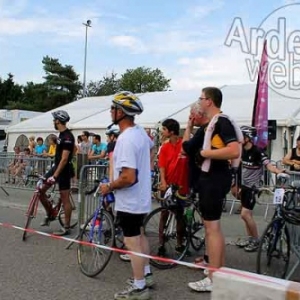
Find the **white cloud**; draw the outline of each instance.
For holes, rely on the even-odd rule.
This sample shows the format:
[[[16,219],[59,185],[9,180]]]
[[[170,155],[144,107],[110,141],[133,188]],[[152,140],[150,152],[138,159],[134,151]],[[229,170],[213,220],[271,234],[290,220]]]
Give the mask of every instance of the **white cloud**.
[[[136,37],[128,35],[119,35],[117,36],[113,36],[110,40],[111,43],[116,46],[130,49],[132,52],[133,53],[142,53],[146,51],[146,50],[145,46],[141,40]]]
[[[123,46],[135,54],[140,53],[161,54],[159,55],[170,54],[191,53],[201,49],[209,49],[217,45],[211,36],[213,29],[207,26],[205,23],[201,24],[200,20],[204,18],[212,12],[222,8],[224,4],[224,2],[220,0],[212,0],[211,2],[200,5],[190,7],[185,11],[172,23],[160,23],[154,22],[143,25],[130,31],[127,27],[120,29],[127,33],[120,36],[126,36],[128,44],[124,42]],[[119,45],[120,35],[110,37],[110,42],[114,45]],[[135,41],[138,45],[137,47],[133,47],[131,41]],[[205,42],[209,40],[209,44]]]
[[[230,48],[223,46],[213,52],[208,56],[192,58],[182,57],[177,61],[178,67],[171,70],[165,70],[168,77],[172,78],[171,85],[173,89],[185,90],[198,88],[202,88],[207,85],[215,85],[220,86],[226,84],[235,84],[250,83],[249,76],[245,61],[246,56],[238,48]]]
[[[208,3],[197,5],[188,9],[188,11],[189,15],[199,19],[199,18],[201,19],[207,16],[214,11],[221,9],[224,5],[225,4],[224,1],[218,0],[213,0]]]

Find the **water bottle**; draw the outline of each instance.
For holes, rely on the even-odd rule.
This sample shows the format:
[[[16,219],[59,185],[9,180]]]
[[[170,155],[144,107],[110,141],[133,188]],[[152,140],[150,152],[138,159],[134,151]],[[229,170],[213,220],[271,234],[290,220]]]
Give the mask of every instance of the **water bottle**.
[[[115,199],[113,192],[112,192],[108,193],[108,194],[104,196],[104,200],[105,199],[107,203],[112,203],[116,200]],[[109,183],[109,181],[107,177],[104,177],[101,181],[101,183]]]
[[[193,216],[193,211],[191,207],[187,207],[185,211],[185,218],[188,225],[192,224]]]

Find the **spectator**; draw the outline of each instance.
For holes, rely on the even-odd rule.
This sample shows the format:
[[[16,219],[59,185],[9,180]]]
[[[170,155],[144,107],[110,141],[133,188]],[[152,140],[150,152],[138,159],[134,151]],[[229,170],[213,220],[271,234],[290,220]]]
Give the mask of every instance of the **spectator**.
[[[12,182],[13,184],[15,183],[15,179],[14,177],[16,173],[16,171],[20,166],[22,163],[23,154],[21,151],[19,146],[15,146],[14,149],[14,157],[12,161],[8,166],[8,180],[5,182],[9,184],[11,175],[13,176]]]
[[[290,170],[293,171],[300,171],[300,135],[297,139],[296,143],[296,147],[291,149],[286,155],[283,159],[283,164],[290,166]]]
[[[45,154],[43,156],[52,158],[55,157],[57,142],[57,137],[55,136],[49,138],[49,149],[47,153],[43,153]]]
[[[33,154],[36,146],[35,137],[36,136],[30,136],[29,139],[29,145],[28,147],[30,151],[30,154]]]
[[[43,156],[46,152],[47,149],[45,145],[44,144],[43,138],[42,137],[38,137],[37,139],[37,143],[34,149],[34,154],[37,156]]]
[[[89,155],[88,154],[90,153],[92,146],[92,142],[89,140],[90,134],[88,131],[83,131],[81,136],[82,140],[82,141],[79,146],[78,153],[83,154]]]
[[[74,154],[80,153],[80,147],[83,140],[82,141],[82,136],[80,135],[78,135],[77,138],[76,153]]]
[[[33,168],[31,164],[31,157],[30,150],[29,148],[25,148],[24,151],[24,153],[22,157],[22,162],[19,163],[15,170],[15,174],[12,175],[15,177],[22,177],[23,174],[25,179],[31,173],[33,169]]]
[[[101,143],[101,136],[97,134],[96,133],[93,137],[93,143],[92,148],[89,154],[88,155],[88,159],[92,160],[96,160],[100,161],[100,160],[105,158],[107,147],[106,143]]]
[[[145,130],[147,134],[152,141],[154,140],[154,138],[151,133],[151,129],[150,128],[146,128]]]

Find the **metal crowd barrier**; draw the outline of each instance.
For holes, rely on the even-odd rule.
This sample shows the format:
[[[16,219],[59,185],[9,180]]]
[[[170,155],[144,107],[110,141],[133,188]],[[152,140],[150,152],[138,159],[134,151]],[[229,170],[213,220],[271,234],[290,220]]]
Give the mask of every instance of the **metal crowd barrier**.
[[[108,165],[97,165],[82,165],[79,175],[78,190],[78,234],[75,240],[79,237],[82,227],[93,213],[96,209],[98,204],[98,198],[94,199],[94,194],[86,195],[86,192],[91,191],[95,187],[96,183],[95,181],[101,179],[105,176],[107,176],[108,170]],[[68,249],[72,246],[73,242],[71,242],[67,245],[66,249]]]
[[[89,195],[85,195],[87,191],[91,191],[95,185],[95,181],[100,179],[107,175],[107,171],[108,167],[103,165],[85,165],[81,167],[79,181],[78,199],[79,205],[78,220],[78,224],[80,224],[79,229],[80,231],[80,226],[83,225],[95,210],[98,204],[98,199],[95,199],[93,194]]]
[[[33,190],[35,187],[36,182],[30,181],[28,175],[44,175],[51,167],[53,160],[49,158],[45,158],[34,156],[21,154],[17,155],[13,153],[0,153],[0,188],[8,195],[6,188]]]

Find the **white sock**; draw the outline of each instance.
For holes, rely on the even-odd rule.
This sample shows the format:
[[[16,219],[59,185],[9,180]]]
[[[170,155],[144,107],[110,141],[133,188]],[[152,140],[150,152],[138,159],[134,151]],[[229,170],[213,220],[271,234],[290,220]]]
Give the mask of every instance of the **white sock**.
[[[143,289],[145,287],[146,283],[145,284],[145,279],[139,280],[134,279],[134,286],[138,288],[139,289]]]
[[[150,273],[151,273],[150,266],[151,265],[145,265],[144,268],[144,275],[146,275]]]

